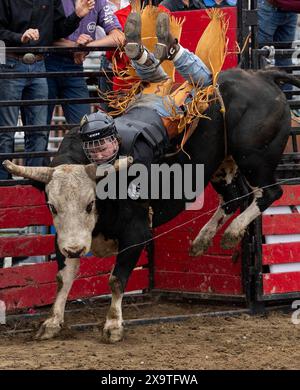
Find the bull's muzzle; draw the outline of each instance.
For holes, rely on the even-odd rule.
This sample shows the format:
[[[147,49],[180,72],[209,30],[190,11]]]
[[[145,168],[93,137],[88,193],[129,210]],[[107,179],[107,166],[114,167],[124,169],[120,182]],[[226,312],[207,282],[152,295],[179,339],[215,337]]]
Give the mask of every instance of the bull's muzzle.
[[[85,246],[83,247],[71,247],[63,248],[63,253],[64,251],[68,258],[80,258],[80,257],[85,255],[86,253],[86,248]]]

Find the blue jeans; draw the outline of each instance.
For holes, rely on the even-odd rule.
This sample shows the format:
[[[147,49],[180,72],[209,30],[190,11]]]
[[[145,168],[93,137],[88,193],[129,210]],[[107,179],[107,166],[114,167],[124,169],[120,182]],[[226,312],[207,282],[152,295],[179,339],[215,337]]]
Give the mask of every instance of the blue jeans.
[[[0,79],[0,100],[43,100],[48,98],[48,93],[47,82],[45,78],[40,78],[24,79],[17,78],[13,79]],[[45,72],[44,61],[38,61],[34,64],[30,65],[23,64],[23,62],[12,58],[7,58],[6,65],[0,66],[0,72]],[[40,132],[25,132],[25,152],[43,151],[47,150],[48,132],[38,131]],[[23,110],[27,125],[47,125],[47,106],[43,106],[26,106]],[[12,107],[0,107],[0,126],[17,126],[19,114],[19,107],[14,106]],[[14,131],[7,133],[0,133],[0,153],[12,153],[14,150]],[[34,166],[39,166],[43,165],[44,157],[28,158],[25,165]],[[0,161],[0,180],[5,180],[10,178],[11,176],[2,166]]]
[[[183,49],[183,54],[173,63],[176,69],[184,79],[196,85],[205,86],[211,84],[212,80],[211,73],[201,59],[193,53],[186,49]],[[133,105],[129,107],[133,107],[141,106],[154,108],[159,115],[163,117],[168,117],[173,115],[169,97],[161,97],[153,94],[141,95],[131,104]],[[151,52],[149,55],[153,63],[152,65],[141,65],[132,60],[132,65],[135,69],[139,77],[143,80],[153,82],[158,82],[168,78],[167,75],[161,66],[157,66],[158,61]],[[178,106],[178,112],[180,112],[180,108]]]
[[[49,99],[66,99],[89,98],[89,94],[86,82],[83,77],[60,77],[56,78],[48,78]],[[83,72],[83,66],[75,64],[73,58],[64,56],[58,56],[52,55],[47,57],[46,58],[45,63],[47,72],[65,72],[69,71],[76,72]],[[90,105],[86,103],[81,103],[79,104],[68,104],[62,105],[67,124],[68,123],[80,123],[82,117],[86,114],[90,114]],[[53,105],[49,105],[48,110],[48,124],[51,123],[53,111],[55,106]]]
[[[291,12],[284,12],[280,11],[275,7],[270,4],[267,0],[258,0],[258,40],[261,45],[265,42],[291,42],[294,40],[295,36],[298,14]],[[287,66],[292,64],[291,58],[282,58],[280,59],[276,59],[276,66]]]
[[[98,82],[98,86],[102,94],[103,93],[104,94],[112,90],[112,82],[110,81],[106,75],[104,75],[99,77]],[[112,65],[110,62],[107,58],[105,54],[102,54],[100,58],[100,69],[106,71],[104,72],[111,71],[112,69]],[[101,109],[108,112],[110,108],[107,102],[105,101],[104,101],[99,103]]]

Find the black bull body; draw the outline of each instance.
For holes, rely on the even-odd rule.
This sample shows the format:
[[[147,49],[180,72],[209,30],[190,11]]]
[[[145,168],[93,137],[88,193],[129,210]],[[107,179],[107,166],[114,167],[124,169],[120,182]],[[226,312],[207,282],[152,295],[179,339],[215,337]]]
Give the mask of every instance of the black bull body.
[[[249,72],[233,69],[221,73],[219,77],[219,87],[226,109],[225,122],[218,103],[211,105],[206,114],[210,119],[201,119],[196,130],[186,144],[185,149],[194,164],[204,164],[205,187],[210,181],[220,197],[220,205],[211,219],[201,230],[190,248],[190,255],[201,255],[209,246],[213,237],[217,231],[240,206],[239,196],[243,195],[246,190],[252,193],[252,204],[236,218],[225,231],[222,242],[223,247],[234,247],[241,239],[248,225],[277,199],[282,195],[281,187],[275,183],[274,173],[287,141],[290,129],[290,110],[285,97],[280,88],[280,84],[289,83],[300,87],[300,82],[297,78],[276,70]],[[112,291],[112,303],[107,316],[104,328],[104,336],[109,342],[121,340],[123,333],[121,303],[123,292],[130,274],[137,262],[146,241],[152,239],[148,221],[148,208],[133,200],[98,200],[96,207],[98,216],[89,233],[93,235],[92,251],[94,241],[101,237],[99,245],[115,247],[118,242],[116,263],[110,279],[110,284]],[[84,252],[82,248],[64,249],[60,243],[60,226],[57,226],[57,256],[60,270],[58,274],[59,284],[58,295],[54,305],[52,317],[45,321],[38,334],[38,338],[49,338],[58,333],[63,321],[64,306],[78,267],[79,258]],[[50,189],[46,190],[49,199],[51,194],[50,182],[54,180],[56,167],[67,164],[88,164],[77,132],[71,131],[64,139],[58,154],[53,160],[50,177],[40,180],[48,184]],[[153,221],[154,227],[166,222],[185,209],[185,200],[157,200],[150,202],[154,212]],[[180,153],[167,160],[168,164],[175,162],[182,164],[190,162],[186,154]],[[6,164],[8,169],[24,176],[39,180],[39,177],[30,171],[18,171]],[[60,191],[69,191],[63,187]],[[43,174],[47,176],[46,170]]]

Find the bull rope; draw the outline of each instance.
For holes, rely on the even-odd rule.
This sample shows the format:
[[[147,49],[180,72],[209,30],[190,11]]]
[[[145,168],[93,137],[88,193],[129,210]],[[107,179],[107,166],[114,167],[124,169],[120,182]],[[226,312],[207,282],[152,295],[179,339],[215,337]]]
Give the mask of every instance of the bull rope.
[[[225,157],[227,157],[228,151],[228,143],[227,134],[226,115],[226,109],[222,95],[219,88],[219,84],[217,83],[215,87],[215,89],[216,95],[221,107],[220,110],[220,111],[222,114],[224,126],[224,151]]]
[[[212,213],[216,211],[221,206],[217,207],[190,219],[190,220],[184,222],[173,227],[168,230],[157,235],[149,239],[133,245],[127,247],[122,250],[117,252],[113,252],[112,255],[116,256],[130,249],[141,245],[145,245],[163,236],[168,234],[173,231],[186,225],[191,223],[204,216]],[[227,205],[237,200],[243,199],[249,196],[262,189],[270,188],[274,186],[283,184],[290,181],[300,180],[300,177],[294,177],[296,178],[283,179],[273,184],[261,187],[239,197],[232,199],[229,201],[222,204],[222,207]]]

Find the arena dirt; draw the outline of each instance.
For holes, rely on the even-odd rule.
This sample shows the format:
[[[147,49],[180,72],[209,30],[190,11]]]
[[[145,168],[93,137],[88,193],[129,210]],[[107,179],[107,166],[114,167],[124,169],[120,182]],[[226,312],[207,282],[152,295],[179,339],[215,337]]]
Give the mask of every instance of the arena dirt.
[[[300,325],[291,324],[291,315],[273,312],[263,317],[244,315],[237,317],[198,318],[181,322],[126,327],[125,340],[114,345],[109,345],[102,342],[100,329],[76,330],[66,328],[59,337],[53,340],[38,342],[31,339],[41,320],[18,320],[8,326],[0,326],[0,369],[100,369],[104,370],[115,369],[233,369],[300,369]],[[194,313],[213,310],[233,309],[228,307],[188,304],[149,302],[145,304],[128,304],[124,309],[124,319]],[[78,311],[66,314],[66,325],[99,321],[103,321],[108,304],[99,304],[85,305],[74,306]],[[27,333],[17,333],[21,329],[34,330]],[[16,330],[8,335],[7,330]]]

